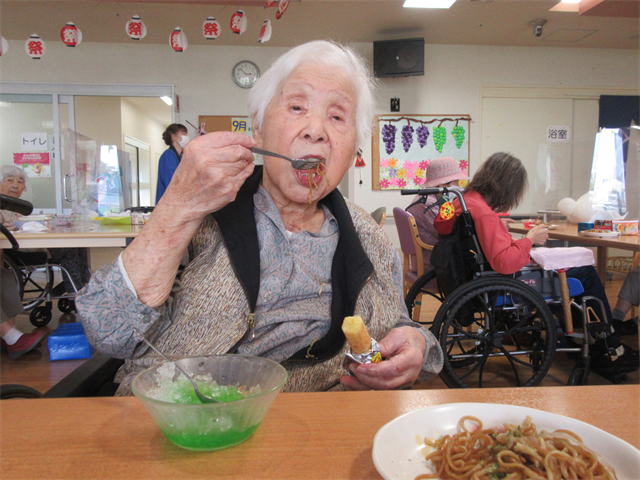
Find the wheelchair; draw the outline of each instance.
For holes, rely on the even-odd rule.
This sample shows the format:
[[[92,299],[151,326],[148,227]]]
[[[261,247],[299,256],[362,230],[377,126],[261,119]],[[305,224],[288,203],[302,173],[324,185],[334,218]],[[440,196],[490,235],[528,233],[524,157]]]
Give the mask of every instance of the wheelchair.
[[[454,195],[459,199],[462,210],[450,235],[442,236],[432,252],[431,261],[435,268],[416,280],[405,299],[410,316],[419,295],[428,294],[442,301],[430,328],[442,348],[444,355],[443,369],[440,376],[449,388],[482,388],[490,386],[534,386],[539,384],[548,372],[556,352],[570,352],[578,359],[568,379],[568,385],[587,385],[590,367],[589,344],[596,338],[604,338],[609,332],[604,306],[598,298],[586,295],[578,279],[566,278],[570,299],[563,304],[561,284],[556,272],[542,270],[539,266],[527,267],[512,275],[503,275],[492,271],[481,250],[472,219],[459,189],[443,187],[401,191],[402,195],[421,195],[425,200],[428,194]],[[581,315],[582,323],[575,331],[565,328],[571,324],[564,316],[570,309]],[[437,278],[439,296],[423,289],[433,278]],[[586,302],[595,302],[599,315]],[[618,383],[624,379],[624,375],[614,382]]]
[[[33,263],[23,261],[13,252],[19,248],[19,245],[13,236],[4,226],[0,224],[0,232],[5,235],[12,245],[12,249],[3,251],[3,267],[9,270],[14,276],[25,311],[29,311],[30,322],[37,327],[45,326],[52,320],[53,301],[58,300],[58,309],[64,313],[71,313],[76,311],[74,300],[78,289],[68,271],[61,265],[49,262],[46,258],[46,253],[41,254],[45,257],[40,261]],[[55,285],[55,271],[59,271],[63,278],[61,282]],[[72,287],[73,292],[67,292],[64,283],[65,278]],[[45,277],[44,286],[40,277],[43,273]],[[3,195],[3,201],[11,199]],[[10,203],[15,203],[17,199],[13,199]]]

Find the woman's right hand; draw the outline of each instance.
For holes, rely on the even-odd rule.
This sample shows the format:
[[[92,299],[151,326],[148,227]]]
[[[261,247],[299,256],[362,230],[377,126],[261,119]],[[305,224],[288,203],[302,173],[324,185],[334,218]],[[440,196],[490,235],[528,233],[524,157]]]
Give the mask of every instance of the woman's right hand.
[[[199,221],[208,214],[219,210],[234,200],[240,188],[254,170],[254,155],[249,149],[255,145],[255,141],[247,135],[228,132],[215,132],[194,138],[185,147],[181,161],[168,187],[159,204],[162,209],[169,208],[180,218]]]
[[[526,238],[530,239],[533,245],[543,245],[549,237],[549,233],[548,229],[546,225],[538,225],[534,227],[527,233]]]

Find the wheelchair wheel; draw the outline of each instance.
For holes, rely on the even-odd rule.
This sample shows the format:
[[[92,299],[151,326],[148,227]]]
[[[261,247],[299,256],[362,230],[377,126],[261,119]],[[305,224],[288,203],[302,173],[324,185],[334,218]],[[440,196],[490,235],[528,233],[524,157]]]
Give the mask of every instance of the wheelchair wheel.
[[[542,296],[533,289],[514,279],[493,277],[474,280],[459,287],[446,299],[435,318],[433,329],[444,352],[444,362],[441,378],[449,388],[474,388],[524,386],[533,386],[539,384],[546,374],[551,365],[555,351],[556,339],[556,329],[552,313]]]
[[[31,311],[29,316],[31,324],[37,327],[42,327],[47,325],[51,321],[52,317],[52,308],[49,302],[48,306],[41,306],[37,307]]]
[[[58,308],[62,313],[69,314],[75,312],[77,312],[74,300],[67,298],[60,298],[58,301]]]
[[[24,276],[22,272],[15,263],[15,262],[5,255],[3,255],[4,267],[11,272],[14,277],[17,284],[20,297],[22,299],[24,295],[24,280],[25,282]]]
[[[4,385],[0,385],[0,399],[4,400],[7,399],[28,399],[39,398],[44,397],[42,393],[35,389],[27,386],[16,384],[8,384]]]
[[[444,301],[441,295],[427,290],[424,287],[436,278],[435,270],[430,270],[416,280],[408,292],[405,298],[405,302],[410,318],[412,318],[413,312],[416,302],[416,300],[420,294],[425,294],[431,296],[440,302]]]

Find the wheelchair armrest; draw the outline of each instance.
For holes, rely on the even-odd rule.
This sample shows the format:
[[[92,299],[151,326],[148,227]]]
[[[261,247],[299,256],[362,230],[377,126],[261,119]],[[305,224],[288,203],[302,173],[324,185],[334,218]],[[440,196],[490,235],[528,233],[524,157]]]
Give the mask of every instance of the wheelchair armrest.
[[[103,384],[111,380],[125,360],[112,358],[100,353],[96,353],[86,362],[80,366],[48,390],[42,397],[47,398],[80,397],[90,397],[95,395]]]

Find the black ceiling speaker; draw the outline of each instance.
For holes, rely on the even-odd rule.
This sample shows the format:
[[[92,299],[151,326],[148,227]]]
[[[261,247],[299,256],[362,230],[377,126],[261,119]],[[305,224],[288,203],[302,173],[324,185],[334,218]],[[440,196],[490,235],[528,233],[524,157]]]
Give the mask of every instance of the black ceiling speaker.
[[[373,41],[374,75],[379,78],[388,77],[411,76],[424,75],[424,38],[414,38],[385,41]]]

